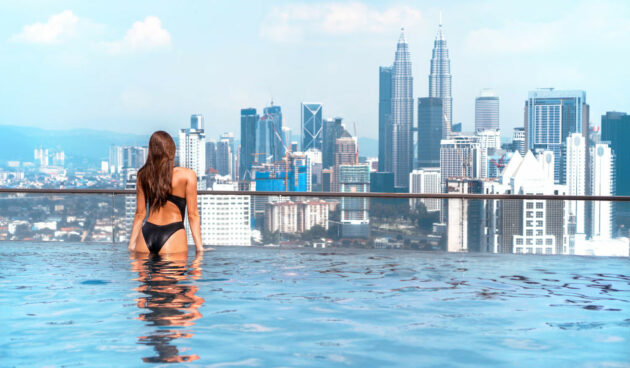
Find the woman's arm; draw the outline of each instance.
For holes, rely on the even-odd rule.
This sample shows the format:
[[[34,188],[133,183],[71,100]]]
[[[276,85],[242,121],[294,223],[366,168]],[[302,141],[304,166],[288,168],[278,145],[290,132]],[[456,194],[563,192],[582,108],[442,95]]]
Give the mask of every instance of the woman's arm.
[[[138,178],[136,185],[136,190],[137,196],[136,201],[137,205],[133,223],[128,247],[129,251],[135,251],[136,244],[137,238],[140,233],[144,220],[146,216],[146,200]]]
[[[190,229],[197,252],[204,252],[201,235],[200,217],[197,204],[197,178],[194,171],[190,170],[186,186],[186,195],[188,218]]]

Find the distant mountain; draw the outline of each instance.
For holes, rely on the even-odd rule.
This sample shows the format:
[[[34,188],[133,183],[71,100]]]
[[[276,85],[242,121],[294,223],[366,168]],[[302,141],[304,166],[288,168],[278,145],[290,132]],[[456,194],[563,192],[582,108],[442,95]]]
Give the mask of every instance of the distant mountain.
[[[134,144],[146,146],[150,135],[140,135],[90,129],[52,130],[39,128],[8,125],[0,125],[0,161],[14,160],[25,161],[33,161],[35,148],[43,148],[64,150],[67,160],[96,163],[100,160],[108,158],[110,145],[130,145]]]
[[[359,149],[359,153],[361,156],[372,157],[378,157],[378,139],[369,138],[365,137],[359,137],[358,140]]]

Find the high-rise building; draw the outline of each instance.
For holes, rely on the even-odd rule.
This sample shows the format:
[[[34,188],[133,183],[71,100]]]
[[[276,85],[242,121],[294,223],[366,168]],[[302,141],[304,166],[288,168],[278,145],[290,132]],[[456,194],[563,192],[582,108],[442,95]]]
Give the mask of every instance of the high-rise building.
[[[589,107],[586,103],[586,93],[582,91],[565,91],[546,88],[529,92],[529,97],[525,104],[525,137],[527,150],[537,151],[542,150],[549,150],[554,152],[555,158],[554,179],[557,183],[564,184],[566,177],[565,173],[566,163],[565,157],[567,137],[572,133],[580,133],[588,141]]]
[[[626,196],[630,195],[630,165],[627,164],[630,162],[630,144],[626,141],[630,136],[630,116],[623,112],[607,112],[601,118],[601,140],[609,142],[614,158],[614,175],[615,195]],[[630,213],[630,206],[626,203],[616,203],[614,207],[617,212]]]
[[[232,165],[233,157],[230,143],[228,139],[221,139],[217,144],[217,152],[216,157],[217,165],[216,169],[220,175],[224,176],[227,175],[232,177],[233,173],[233,167]]]
[[[586,156],[586,139],[579,133],[570,133],[566,140],[566,159],[565,181],[569,195],[586,195]],[[585,234],[585,223],[586,219],[585,212],[585,201],[568,201],[569,220],[570,228],[570,233],[581,234]]]
[[[239,180],[251,180],[250,170],[253,164],[257,162],[256,149],[256,129],[259,118],[255,108],[246,108],[241,110],[241,127],[240,131],[241,137],[239,171]],[[219,169],[216,166],[215,169]]]
[[[136,195],[125,195],[124,198],[125,208],[125,212],[123,224],[124,228],[118,232],[119,236],[118,241],[121,242],[129,240],[137,206],[136,203]],[[124,188],[127,190],[131,190],[135,191],[137,184],[137,169],[128,169],[125,176],[124,181]]]
[[[337,117],[333,119],[324,119],[323,137],[322,164],[323,168],[327,169],[332,167],[335,163],[335,153],[336,143],[337,139],[341,137],[344,132],[344,128],[342,122],[342,117]]]
[[[411,66],[410,53],[403,28],[398,42],[392,72],[391,127],[391,131],[392,143],[391,147],[392,157],[392,171],[394,172],[395,186],[399,188],[408,188],[409,172],[411,172],[413,165],[413,138],[412,134],[413,122],[413,82]]]
[[[367,198],[351,197],[343,197],[340,204],[341,206],[341,235],[345,238],[366,238],[370,236],[369,213],[369,202]],[[349,165],[339,165],[339,172],[340,192],[364,193],[369,192],[370,186],[370,167],[366,164],[353,164]]]
[[[469,178],[467,179],[479,178],[481,174],[481,151],[479,137],[475,136],[453,136],[449,139],[445,139],[441,141],[440,157],[441,179],[442,185],[445,185],[447,179],[452,178]]]
[[[440,167],[436,168],[426,168],[414,170],[410,173],[410,184],[409,193],[420,193],[424,194],[431,193],[442,193]],[[418,203],[423,203],[425,206],[428,212],[440,211],[440,199],[410,199],[410,206],[415,209],[418,205]]]
[[[598,196],[610,196],[615,195],[614,178],[614,156],[612,150],[608,144],[604,143],[597,143],[591,149],[591,158],[592,162],[591,167],[590,194]],[[611,239],[614,234],[614,209],[610,201],[592,201],[590,204],[590,225],[589,230],[591,238]]]
[[[379,168],[378,167],[379,172],[392,172],[391,163],[391,117],[392,81],[392,66],[381,66],[379,69],[379,108],[379,154],[378,158]]]
[[[35,148],[37,149],[34,149],[34,159],[35,163],[39,165],[41,167],[47,167],[49,164],[49,153],[48,149],[38,148],[40,149]]]
[[[435,167],[439,167],[440,163],[440,140],[446,138],[443,129],[443,124],[442,99],[433,97],[418,98],[418,168]]]
[[[309,230],[314,226],[320,226],[327,230],[328,228],[328,220],[329,204],[322,200],[316,199],[302,202],[286,201],[279,201],[266,203],[265,210],[265,224],[267,231],[272,232],[277,231],[281,233],[302,233]]]
[[[477,129],[476,134],[479,138],[481,157],[481,170],[480,174],[482,178],[488,178],[491,170],[492,163],[489,157],[493,157],[497,151],[501,150],[500,133],[500,129]]]
[[[191,128],[194,129],[199,130],[203,130],[204,128],[204,124],[203,115],[199,114],[195,114],[191,115]]]
[[[475,104],[475,130],[484,129],[499,129],[499,97],[495,95],[493,91],[485,88],[476,99]]]
[[[251,197],[243,195],[199,195],[198,198],[201,221],[201,235],[205,244],[214,245],[243,246],[247,246],[251,245],[251,218],[250,214],[251,206]],[[226,184],[215,183],[211,190],[232,191],[236,189],[234,183],[224,183]],[[188,229],[188,243],[193,243]]]
[[[179,158],[179,165],[191,169],[196,173],[198,180],[198,189],[205,189],[206,180],[205,176],[206,162],[205,164],[206,155],[205,151],[206,145],[206,139],[203,127],[203,119],[198,115],[191,116],[191,128],[187,129],[180,129],[179,134],[179,144],[177,148],[177,155]],[[201,128],[198,127],[201,123]]]
[[[443,115],[443,134],[447,139],[451,134],[451,127],[453,123],[452,116],[452,101],[451,86],[452,78],[450,70],[450,62],[447,44],[444,35],[441,22],[440,22],[437,34],[434,43],[434,47],[432,53],[431,66],[429,78],[429,97],[436,97],[442,99]]]
[[[482,231],[485,235],[481,237],[481,251],[500,253],[559,254],[572,254],[570,235],[568,229],[569,217],[566,208],[566,201],[556,200],[489,200],[483,201],[484,205],[482,222],[483,226]],[[567,191],[566,186],[554,184],[553,171],[545,169],[544,162],[548,157],[553,162],[553,153],[549,151],[541,155],[538,160],[530,150],[524,158],[516,151],[505,168],[499,181],[490,181],[484,182],[483,192],[490,194],[519,194],[566,195]]]
[[[344,130],[343,134],[336,140],[333,173],[331,188],[332,193],[340,191],[340,166],[345,165],[358,164],[358,147],[356,138],[351,136],[348,132]]]
[[[215,170],[217,169],[216,150],[216,141],[212,140],[206,142],[206,174],[210,168],[211,170],[211,168]]]
[[[310,103],[302,102],[301,107],[302,152],[312,148],[322,150],[323,136],[323,128],[322,105],[321,103]]]
[[[524,156],[526,152],[525,139],[525,131],[524,127],[515,127],[513,133],[512,146],[512,150],[514,151],[518,151],[522,157],[523,156]]]
[[[258,122],[256,140],[257,149],[256,154],[260,155],[257,163],[268,162],[273,162],[281,160],[284,155],[286,144],[282,135],[282,117],[281,106],[273,105],[273,101],[270,106],[264,108],[263,113]]]
[[[483,234],[483,202],[478,200],[449,199],[447,202],[448,213],[447,228],[447,251],[452,252],[476,252],[481,251],[481,247]],[[483,193],[483,181],[476,179],[455,178],[447,180],[446,189],[446,193],[471,194],[479,194]]]

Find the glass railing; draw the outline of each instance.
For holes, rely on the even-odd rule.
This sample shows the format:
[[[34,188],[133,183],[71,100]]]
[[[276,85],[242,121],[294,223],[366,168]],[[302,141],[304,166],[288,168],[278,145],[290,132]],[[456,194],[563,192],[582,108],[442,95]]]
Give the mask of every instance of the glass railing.
[[[342,247],[421,250],[431,251],[540,254],[545,255],[571,254],[584,255],[629,256],[628,229],[630,225],[630,197],[614,197],[531,195],[361,193],[255,192],[199,191],[198,203],[202,222],[202,238],[205,245],[333,248]],[[122,190],[24,189],[0,189],[0,241],[97,242],[119,244],[128,242],[136,206],[134,192]]]

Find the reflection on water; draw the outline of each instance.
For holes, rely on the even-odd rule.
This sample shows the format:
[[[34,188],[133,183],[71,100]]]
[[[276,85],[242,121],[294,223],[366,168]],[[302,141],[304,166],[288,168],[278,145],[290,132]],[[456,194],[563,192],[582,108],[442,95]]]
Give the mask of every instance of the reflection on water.
[[[155,350],[156,356],[142,358],[144,362],[152,363],[163,362],[186,362],[200,359],[196,354],[182,355],[176,345],[176,340],[182,338],[190,338],[194,335],[192,328],[194,321],[202,316],[198,310],[205,300],[195,295],[199,288],[190,282],[201,277],[201,265],[202,255],[198,254],[189,267],[187,260],[187,254],[167,255],[131,254],[131,261],[132,271],[137,272],[140,284],[135,290],[145,295],[137,300],[137,305],[142,311],[138,317],[154,329],[152,333],[138,338],[140,344],[152,346]]]

